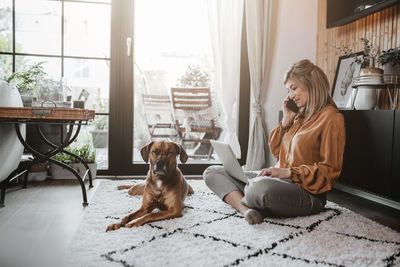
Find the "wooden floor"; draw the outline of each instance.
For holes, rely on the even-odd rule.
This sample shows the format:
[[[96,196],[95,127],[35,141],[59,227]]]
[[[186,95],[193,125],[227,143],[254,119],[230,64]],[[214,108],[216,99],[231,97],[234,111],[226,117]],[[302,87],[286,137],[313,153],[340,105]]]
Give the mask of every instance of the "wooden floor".
[[[59,266],[79,225],[84,213],[85,208],[82,205],[82,192],[79,184],[75,181],[53,181],[38,183],[29,183],[27,189],[21,189],[21,186],[8,189],[5,198],[5,207],[0,209],[0,266],[9,267],[36,267]],[[89,204],[91,198],[98,186],[100,180],[94,180],[94,188],[87,191]]]
[[[59,266],[83,217],[85,209],[82,205],[82,196],[80,186],[74,181],[48,181],[41,183],[30,183],[27,189],[12,188],[7,191],[5,202],[6,207],[0,209],[0,267],[34,267]],[[329,194],[328,199],[400,232],[400,212],[373,202],[336,190]],[[88,191],[89,204],[101,180],[97,179],[94,183],[95,187]]]

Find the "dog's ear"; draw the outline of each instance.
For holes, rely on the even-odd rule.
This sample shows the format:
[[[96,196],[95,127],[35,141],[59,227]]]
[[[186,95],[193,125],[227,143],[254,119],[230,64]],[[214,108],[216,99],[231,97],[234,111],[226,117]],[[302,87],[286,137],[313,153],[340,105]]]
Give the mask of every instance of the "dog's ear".
[[[188,157],[188,156],[186,152],[181,144],[174,143],[175,147],[176,147],[177,153],[178,154],[180,155],[180,160],[183,164],[184,163],[187,161]]]
[[[143,159],[147,164],[149,161],[149,152],[151,147],[154,142],[151,142],[141,148],[140,152]]]

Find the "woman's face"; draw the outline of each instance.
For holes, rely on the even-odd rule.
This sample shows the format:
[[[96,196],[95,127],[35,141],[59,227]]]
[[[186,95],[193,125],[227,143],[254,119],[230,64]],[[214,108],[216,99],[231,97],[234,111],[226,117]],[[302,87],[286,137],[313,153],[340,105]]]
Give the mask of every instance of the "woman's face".
[[[289,79],[285,85],[288,90],[289,94],[289,96],[296,104],[299,108],[305,107],[307,104],[309,96],[308,90],[299,87]]]

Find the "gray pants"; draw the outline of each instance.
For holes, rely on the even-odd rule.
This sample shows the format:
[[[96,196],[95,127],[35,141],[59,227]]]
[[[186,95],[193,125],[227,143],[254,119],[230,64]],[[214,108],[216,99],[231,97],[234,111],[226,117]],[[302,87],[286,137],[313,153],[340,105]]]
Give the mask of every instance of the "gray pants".
[[[311,194],[289,179],[283,179],[267,177],[256,177],[252,179],[246,184],[233,178],[225,172],[223,166],[210,166],[203,172],[203,177],[207,186],[223,200],[226,195],[235,190],[242,192],[244,196],[241,203],[250,208],[260,210],[264,215],[287,216],[295,216],[308,215],[320,212],[324,207],[326,203],[326,193],[318,195]]]

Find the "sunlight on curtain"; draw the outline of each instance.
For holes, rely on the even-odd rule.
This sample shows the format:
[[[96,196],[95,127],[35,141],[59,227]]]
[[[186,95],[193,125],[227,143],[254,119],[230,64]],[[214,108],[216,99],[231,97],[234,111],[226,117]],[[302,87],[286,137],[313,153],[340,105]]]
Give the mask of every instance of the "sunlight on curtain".
[[[249,63],[252,95],[252,112],[251,117],[253,118],[250,125],[250,131],[247,156],[245,170],[258,170],[265,167],[266,161],[266,131],[263,122],[263,105],[264,101],[263,96],[265,93],[267,81],[265,77],[267,61],[267,52],[270,11],[270,0],[255,0],[253,1],[247,1],[245,6],[246,12],[247,39]]]
[[[206,3],[208,4],[210,30],[215,68],[215,72],[214,85],[218,94],[226,115],[225,122],[227,128],[227,132],[223,141],[230,144],[237,158],[241,158],[241,151],[237,136],[238,116],[238,102],[240,82],[240,59],[242,23],[244,0],[210,0]]]
[[[172,93],[173,88],[198,88],[210,88],[213,79],[214,67],[208,23],[208,13],[206,1],[200,0],[135,0],[134,27],[134,61],[135,65],[134,76],[134,153],[133,162],[142,162],[140,148],[151,140],[162,139],[168,139],[182,144],[189,157],[188,163],[208,163],[215,160],[215,156],[209,155],[212,151],[207,139],[217,139],[224,130],[219,122],[222,115],[219,109],[218,101],[215,101],[213,88],[211,87],[212,109],[200,111],[198,107],[188,107],[192,111],[179,109],[174,104]],[[209,114],[216,123],[211,128]],[[218,134],[212,135],[210,130],[214,130],[218,127]]]

